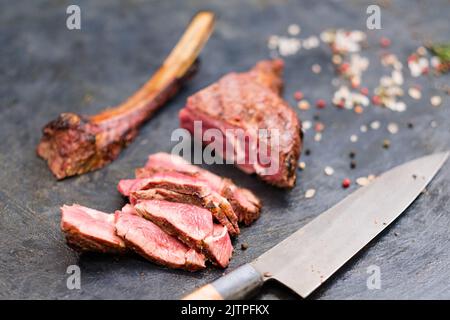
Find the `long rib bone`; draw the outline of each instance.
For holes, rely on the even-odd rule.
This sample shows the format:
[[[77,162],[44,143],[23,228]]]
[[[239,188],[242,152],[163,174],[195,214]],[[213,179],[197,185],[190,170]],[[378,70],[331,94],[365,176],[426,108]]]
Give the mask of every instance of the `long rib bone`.
[[[200,12],[193,19],[185,32],[173,50],[150,80],[128,99],[116,107],[107,109],[96,115],[90,116],[83,116],[72,113],[63,113],[56,119],[48,123],[43,129],[43,136],[37,148],[38,155],[46,160],[51,171],[59,179],[88,172],[100,168],[113,161],[128,144],[137,136],[139,127],[153,115],[155,111],[176,94],[182,84],[194,74],[198,66],[197,59],[199,53],[207,41],[214,27],[214,14],[210,12]]]

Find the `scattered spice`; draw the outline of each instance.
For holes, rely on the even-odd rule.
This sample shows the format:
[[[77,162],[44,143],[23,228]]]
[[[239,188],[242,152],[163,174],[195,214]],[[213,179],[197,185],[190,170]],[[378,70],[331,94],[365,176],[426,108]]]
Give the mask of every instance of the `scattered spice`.
[[[287,30],[290,35],[295,36],[299,34],[300,34],[301,29],[299,25],[295,24],[291,24],[291,26],[290,24]]]
[[[309,130],[312,126],[312,122],[307,120],[306,120],[304,121],[303,121],[302,125],[302,129],[305,131]]]
[[[330,176],[334,174],[334,169],[332,167],[328,166],[327,165],[324,169],[325,174],[328,176]]]
[[[441,105],[442,103],[442,98],[439,96],[433,96],[430,98],[430,102],[432,106],[437,107]]]
[[[381,105],[382,102],[380,96],[376,95],[375,94],[372,98],[372,103],[376,105]]]
[[[430,50],[434,55],[434,64],[433,66],[438,73],[445,73],[449,71],[450,69],[450,43],[444,43],[440,44],[435,44],[430,46]]]
[[[390,146],[390,140],[386,139],[384,139],[383,142],[383,147],[384,149],[388,149]]]
[[[363,113],[364,109],[363,110],[362,106],[358,105],[354,107],[354,109],[355,113],[359,114]]]
[[[407,126],[409,129],[413,129],[414,128],[414,124],[412,122],[408,122]]]
[[[321,99],[320,99],[316,101],[316,106],[317,108],[322,109],[326,107],[326,103],[325,100]]]
[[[319,142],[322,140],[322,134],[319,132],[317,132],[314,136],[314,141]]]
[[[342,183],[342,187],[345,189],[349,187],[351,184],[351,180],[347,178],[346,178],[344,179],[343,179]]]
[[[299,162],[298,166],[300,170],[304,171],[303,170],[307,167],[306,166],[305,162]]]
[[[302,100],[304,96],[305,95],[301,92],[303,91],[296,91],[294,94],[294,99],[298,101]]]
[[[318,64],[313,64],[312,67],[312,72],[316,74],[319,74],[320,73],[322,69],[320,65]]]
[[[408,93],[411,97],[412,98],[416,100],[422,99],[421,98],[422,95],[420,90],[416,87],[411,87],[410,89],[409,87]]]
[[[389,38],[385,37],[381,37],[380,39],[380,43],[381,47],[386,48],[390,46],[391,44],[391,40]]]
[[[322,122],[316,122],[314,128],[315,131],[318,132],[322,132],[324,130],[325,126]]]
[[[394,134],[398,133],[399,129],[399,126],[395,123],[392,122],[388,124],[387,129],[389,133]]]
[[[310,149],[306,149],[305,151],[305,155],[308,156],[312,153],[311,152]]]
[[[300,100],[298,104],[298,108],[301,110],[306,110],[310,109],[310,103],[306,100]]]
[[[246,250],[248,249],[249,245],[249,244],[245,242],[241,244],[241,250],[245,251]]]
[[[334,93],[332,101],[334,105],[340,108],[348,109],[350,110],[357,107],[361,109],[368,106],[370,102],[367,96],[357,91],[352,91],[346,86],[340,86],[338,90]]]
[[[357,168],[356,167],[356,161],[355,160],[351,160],[350,164],[350,168],[353,169]]]
[[[379,129],[381,124],[380,123],[379,121],[374,121],[370,123],[370,125],[371,129],[376,130],[378,130]]]
[[[351,159],[355,158],[356,154],[354,151],[350,151],[349,156]]]
[[[360,131],[364,133],[368,131],[368,127],[365,125],[361,125],[360,127]]]
[[[365,186],[369,184],[370,182],[370,180],[366,177],[360,177],[356,179],[356,183],[360,186]]]
[[[315,196],[316,190],[314,189],[308,189],[305,193],[305,197],[306,199],[313,198]]]

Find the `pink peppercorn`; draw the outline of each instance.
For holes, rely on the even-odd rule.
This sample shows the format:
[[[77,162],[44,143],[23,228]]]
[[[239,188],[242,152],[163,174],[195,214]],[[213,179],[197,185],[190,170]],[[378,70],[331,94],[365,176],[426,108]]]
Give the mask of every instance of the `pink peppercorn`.
[[[320,109],[321,109],[325,108],[326,104],[325,100],[321,99],[320,99],[316,101],[316,107]]]
[[[364,87],[360,89],[361,94],[365,95],[366,97],[369,93],[369,89],[366,87]]]
[[[303,99],[304,98],[304,94],[300,91],[296,91],[294,94],[294,99],[298,101]]]
[[[349,187],[351,183],[350,179],[346,178],[342,181],[342,186],[343,188],[347,188]]]
[[[381,98],[379,96],[375,95],[372,97],[372,102],[376,105],[380,105],[381,103]]]
[[[390,46],[391,45],[391,41],[390,39],[385,37],[381,37],[380,40],[380,45],[384,48],[386,48]]]

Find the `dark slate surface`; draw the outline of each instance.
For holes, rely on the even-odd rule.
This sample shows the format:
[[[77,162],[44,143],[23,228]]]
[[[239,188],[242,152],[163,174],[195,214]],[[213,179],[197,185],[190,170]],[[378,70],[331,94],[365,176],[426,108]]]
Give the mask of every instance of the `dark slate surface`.
[[[131,177],[134,168],[143,165],[148,153],[171,150],[170,134],[177,126],[176,115],[188,96],[229,71],[247,69],[258,60],[269,56],[265,41],[270,34],[283,34],[290,23],[300,23],[303,36],[317,34],[328,26],[365,30],[366,5],[355,1],[246,1],[229,0],[225,1],[54,1],[1,1],[0,22],[0,129],[2,136],[0,147],[0,298],[26,298],[89,299],[93,298],[164,299],[176,298],[220,276],[222,271],[211,269],[194,274],[161,268],[134,256],[118,258],[96,255],[79,255],[67,247],[59,230],[59,205],[75,202],[108,211],[121,207],[123,201],[114,188],[120,178]],[[276,190],[230,167],[214,166],[211,170],[232,178],[255,191],[265,204],[261,219],[250,228],[246,228],[236,242],[236,251],[230,269],[252,260],[355,189],[343,190],[339,186],[342,178],[378,173],[410,159],[437,151],[449,149],[449,98],[445,96],[442,108],[431,108],[428,102],[438,83],[448,83],[449,77],[412,79],[407,75],[407,84],[419,83],[424,89],[422,101],[415,101],[407,97],[408,111],[400,114],[373,107],[360,116],[330,108],[320,113],[327,127],[321,143],[314,142],[311,131],[307,133],[305,143],[312,155],[303,157],[308,169],[299,173],[299,184],[291,191]],[[144,127],[135,142],[112,164],[102,170],[60,182],[54,179],[44,162],[35,155],[41,127],[61,112],[94,113],[106,106],[117,104],[145,82],[174,44],[192,15],[201,8],[214,9],[219,15],[216,31],[202,54],[203,64],[197,78]],[[312,299],[450,298],[450,211],[450,164],[446,164],[430,186],[428,194],[422,195],[404,215],[314,294]],[[448,40],[449,2],[443,1],[397,1],[382,11],[382,30],[369,32],[371,67],[364,77],[365,83],[373,89],[383,71],[378,65],[378,37],[384,34],[393,40],[392,51],[405,61],[408,54],[420,44],[422,39]],[[311,101],[320,98],[330,99],[332,92],[330,81],[333,74],[328,50],[324,46],[286,59],[285,96],[293,106],[292,93],[300,87]],[[82,31],[68,31],[65,27],[65,8],[72,3],[79,3],[82,10]],[[82,273],[81,291],[66,289],[66,267],[78,263]],[[380,119],[384,128],[360,136],[358,143],[350,144],[349,137],[359,126]],[[366,289],[367,269],[371,264],[381,267],[382,290]],[[392,147],[387,151],[381,148],[382,140],[389,136],[385,128],[388,121],[398,121],[402,130],[392,138]],[[296,298],[280,286],[267,286],[258,298]],[[356,149],[358,168],[350,172],[347,154],[352,149]],[[318,188],[315,199],[305,200],[303,194],[307,188]],[[331,178],[322,174],[325,165],[332,165],[337,171]],[[320,63],[324,69],[320,75],[311,74],[312,63]],[[302,119],[312,119],[315,110],[302,113]],[[242,241],[251,244],[247,252],[239,249]],[[411,120],[415,125],[412,130],[405,127]],[[432,120],[437,121],[438,128],[429,127]]]

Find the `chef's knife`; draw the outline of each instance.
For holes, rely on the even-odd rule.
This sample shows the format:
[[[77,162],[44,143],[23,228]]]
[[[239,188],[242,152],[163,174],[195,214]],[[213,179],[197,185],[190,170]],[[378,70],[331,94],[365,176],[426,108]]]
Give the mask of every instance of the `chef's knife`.
[[[266,280],[273,279],[285,285],[304,298],[309,295],[392,222],[407,208],[424,189],[447,159],[449,152],[444,152],[427,156],[405,163],[386,172],[377,178],[369,185],[359,189],[300,229],[286,239],[251,262],[242,266],[213,282],[195,291],[183,298],[192,300],[203,299],[243,299],[254,293]]]

